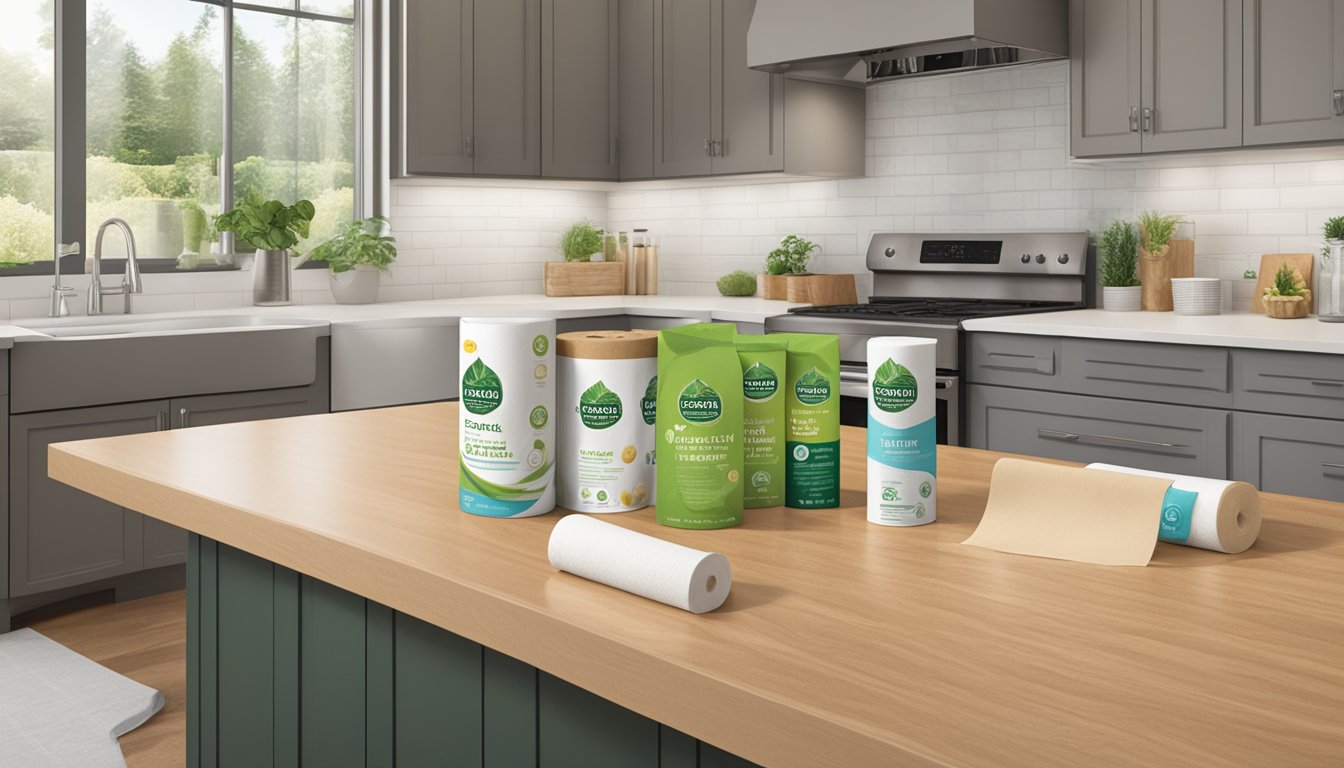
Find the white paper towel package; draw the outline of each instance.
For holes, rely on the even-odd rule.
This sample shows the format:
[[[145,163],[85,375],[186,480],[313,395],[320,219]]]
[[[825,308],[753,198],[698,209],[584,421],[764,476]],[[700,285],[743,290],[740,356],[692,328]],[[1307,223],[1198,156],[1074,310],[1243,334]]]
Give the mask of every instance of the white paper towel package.
[[[463,318],[460,322],[461,348],[459,354],[461,382],[459,417],[459,505],[464,512],[491,517],[529,517],[554,510],[555,395],[554,320],[529,318]]]
[[[1164,534],[1161,540],[1229,554],[1237,554],[1249,548],[1257,538],[1261,524],[1261,509],[1258,491],[1248,483],[1166,473],[1093,462],[1085,467],[1090,470],[1099,470],[1171,480],[1172,488],[1197,494],[1189,511],[1188,534],[1178,539]],[[1163,508],[1163,529],[1183,512],[1179,509]]]
[[[868,340],[867,347],[869,388],[867,442],[867,518],[870,523],[892,526],[915,526],[935,521],[937,504],[936,455],[937,422],[935,339],[904,337],[878,337]]]
[[[731,567],[725,555],[697,550],[633,531],[580,514],[571,514],[558,521],[549,539],[548,554],[552,567],[693,613],[703,613],[717,609],[728,597],[732,580]]]

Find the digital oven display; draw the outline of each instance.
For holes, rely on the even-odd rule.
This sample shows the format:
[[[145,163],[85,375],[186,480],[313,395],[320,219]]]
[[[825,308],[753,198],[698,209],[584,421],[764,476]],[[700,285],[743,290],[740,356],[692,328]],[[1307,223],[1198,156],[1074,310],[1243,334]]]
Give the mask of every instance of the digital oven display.
[[[981,264],[994,265],[999,263],[1002,249],[1003,241],[970,241],[926,240],[921,243],[920,264]]]

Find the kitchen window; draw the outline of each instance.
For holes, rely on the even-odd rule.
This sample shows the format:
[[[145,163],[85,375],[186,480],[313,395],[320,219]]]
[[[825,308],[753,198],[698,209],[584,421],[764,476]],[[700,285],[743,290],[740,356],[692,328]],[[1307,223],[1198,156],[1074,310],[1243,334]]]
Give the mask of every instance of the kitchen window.
[[[213,216],[251,194],[284,200],[312,199],[317,209],[310,237],[298,250],[311,248],[363,210],[359,197],[360,45],[358,25],[362,0],[7,0],[6,24],[0,36],[0,170],[0,274],[49,274],[57,230],[62,242],[81,242],[82,255],[63,258],[62,272],[83,272],[83,260],[92,253],[98,224],[115,216],[130,223],[145,271],[233,269],[233,252],[251,249],[213,231]],[[121,237],[108,237],[103,255],[114,260],[124,256]]]

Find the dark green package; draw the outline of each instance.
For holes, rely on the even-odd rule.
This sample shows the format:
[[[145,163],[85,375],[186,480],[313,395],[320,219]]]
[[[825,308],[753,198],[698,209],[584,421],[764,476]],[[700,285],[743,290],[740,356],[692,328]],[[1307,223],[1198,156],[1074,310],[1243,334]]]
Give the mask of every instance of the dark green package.
[[[744,409],[743,422],[744,478],[744,506],[749,509],[779,506],[784,503],[785,473],[785,435],[786,399],[781,390],[781,383],[785,375],[787,354],[785,342],[772,336],[738,335],[734,337],[743,377]]]
[[[743,401],[742,378],[732,326],[706,323],[662,330],[658,342],[658,390],[656,414],[657,448],[656,519],[661,524],[675,527],[704,529],[737,526],[743,521]]]
[[[785,502],[787,506],[801,509],[838,507],[840,496],[839,393],[839,356],[838,339],[833,334],[772,334],[771,338],[784,340],[787,345],[786,403],[786,469]]]

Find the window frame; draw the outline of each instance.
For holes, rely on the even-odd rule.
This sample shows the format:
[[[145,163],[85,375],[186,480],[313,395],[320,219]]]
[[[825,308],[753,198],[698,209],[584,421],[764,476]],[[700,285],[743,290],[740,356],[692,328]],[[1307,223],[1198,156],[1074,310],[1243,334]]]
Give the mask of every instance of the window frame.
[[[55,245],[80,242],[80,253],[58,257],[61,275],[83,274],[95,243],[84,243],[87,223],[87,154],[86,97],[88,0],[54,0],[54,66],[53,70],[55,110]],[[366,91],[367,48],[364,27],[367,19],[377,20],[382,0],[352,0],[352,15],[347,17],[301,10],[301,0],[291,0],[291,9],[233,0],[178,0],[220,7],[223,42],[223,119],[220,160],[221,211],[234,206],[234,169],[232,125],[233,99],[234,10],[243,10],[293,18],[352,25],[355,49],[353,78],[354,118],[354,218],[364,218],[368,209],[381,209],[377,194],[369,195],[366,180],[368,159],[365,149],[365,111],[370,108]],[[206,262],[191,270],[177,270],[174,258],[149,256],[141,260],[142,272],[198,273],[237,270],[238,266],[220,266]],[[44,261],[0,269],[0,277],[53,274],[54,264]],[[125,258],[106,259],[102,272],[112,274],[124,272]],[[234,253],[234,233],[221,233],[221,251]],[[300,268],[325,267],[321,262],[305,262]]]

